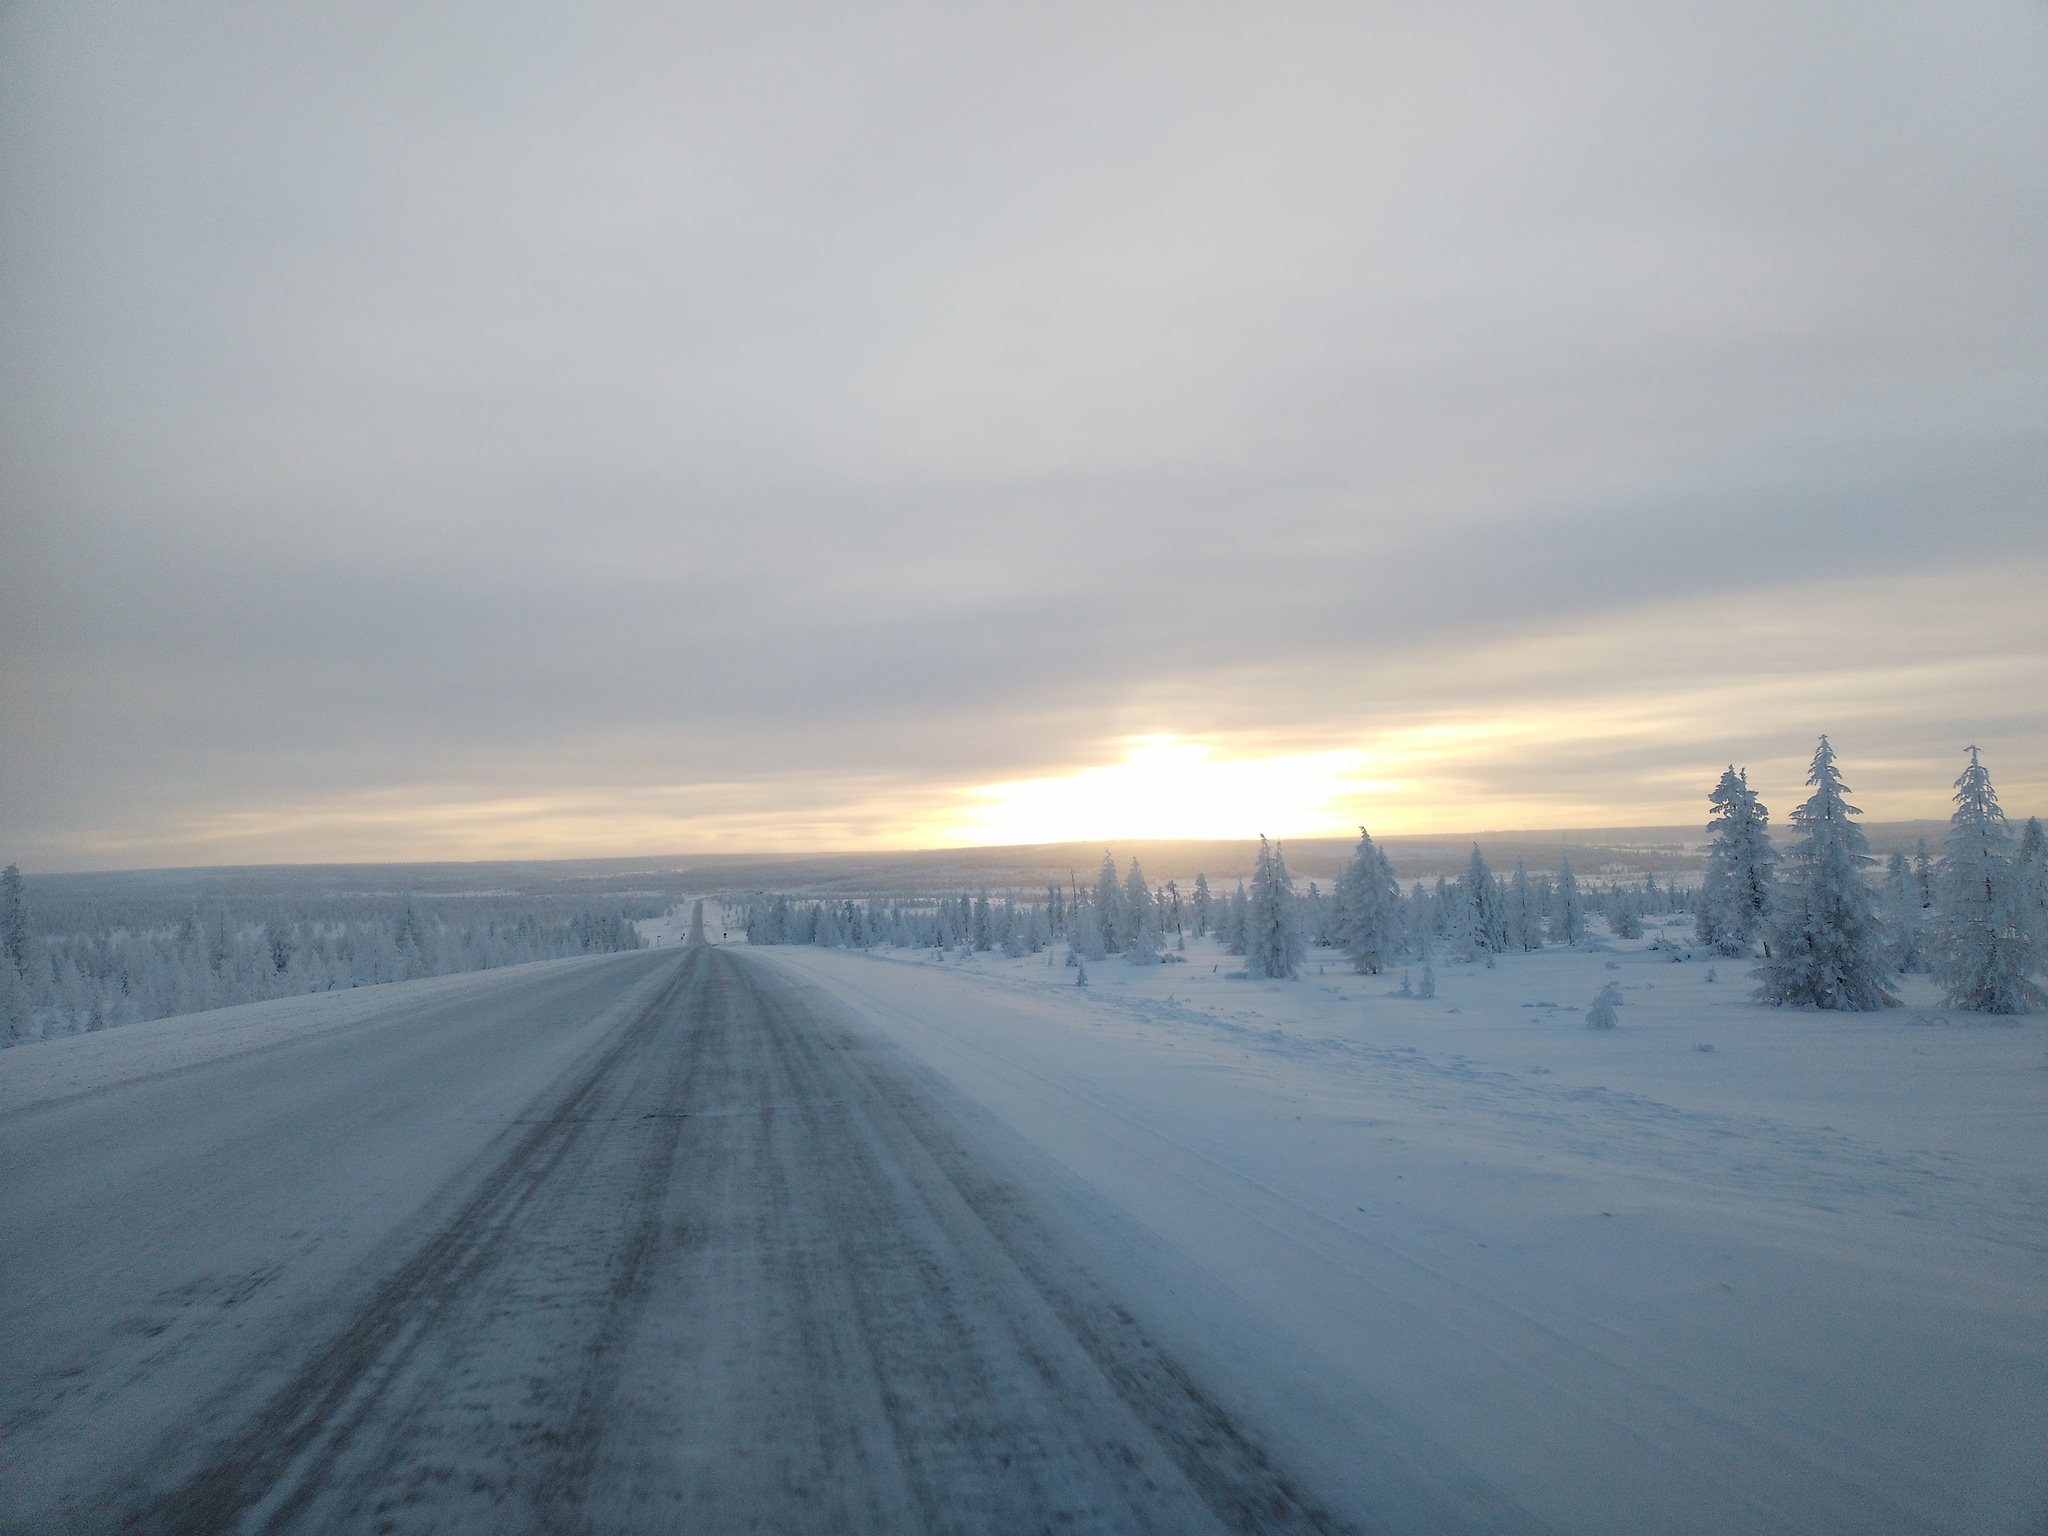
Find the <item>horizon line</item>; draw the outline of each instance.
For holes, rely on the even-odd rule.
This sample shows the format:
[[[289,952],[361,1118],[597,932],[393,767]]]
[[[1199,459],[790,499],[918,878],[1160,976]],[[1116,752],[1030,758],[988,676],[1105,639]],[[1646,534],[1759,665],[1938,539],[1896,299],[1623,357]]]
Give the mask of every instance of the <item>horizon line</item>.
[[[380,858],[115,866],[23,870],[24,877],[47,878],[96,875],[159,875],[268,870],[398,868],[477,868],[522,865],[617,865],[647,862],[733,860],[791,862],[809,859],[847,859],[963,855],[1040,850],[1175,845],[1240,846],[1259,841],[1257,834],[1235,838],[1176,837],[1088,838],[1022,843],[961,844],[849,849],[674,851],[621,854],[510,856],[482,859]],[[1490,828],[1374,834],[1375,844],[1408,844],[1455,839],[1482,842],[1487,839],[1558,840],[1595,835],[1684,833],[1705,841],[1710,832],[1704,823],[1643,823],[1545,828]],[[1942,826],[1946,819],[1925,817],[1861,821],[1862,828]],[[1355,840],[1346,835],[1312,834],[1271,840],[1277,844],[1347,844]],[[2007,818],[2023,824],[2026,816]]]

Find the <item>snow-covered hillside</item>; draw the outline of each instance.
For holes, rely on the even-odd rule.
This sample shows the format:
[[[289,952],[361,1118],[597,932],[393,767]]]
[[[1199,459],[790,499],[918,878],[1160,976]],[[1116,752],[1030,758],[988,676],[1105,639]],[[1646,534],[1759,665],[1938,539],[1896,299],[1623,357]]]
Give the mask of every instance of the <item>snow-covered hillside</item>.
[[[1102,1246],[1149,1242],[1179,1265],[1180,1283],[1148,1282],[1135,1260],[1126,1282],[1174,1347],[1265,1401],[1298,1454],[1374,1509],[1401,1468],[1421,1466],[1572,1532],[2017,1531],[2048,1514],[2048,1035],[2043,1023],[1939,1012],[1931,980],[1902,977],[1907,1007],[1879,1014],[1824,1014],[1756,1006],[1742,962],[1673,959],[1644,940],[1505,957],[1494,967],[1439,964],[1434,999],[1395,996],[1402,976],[1358,976],[1313,951],[1298,983],[1232,979],[1239,962],[1197,943],[1181,965],[1091,964],[1085,989],[1059,951],[1016,959],[778,947],[755,952],[839,997],[1070,1173],[1076,1189],[1131,1226]],[[1588,1004],[1610,982],[1623,998],[1615,1031],[1586,1029]]]

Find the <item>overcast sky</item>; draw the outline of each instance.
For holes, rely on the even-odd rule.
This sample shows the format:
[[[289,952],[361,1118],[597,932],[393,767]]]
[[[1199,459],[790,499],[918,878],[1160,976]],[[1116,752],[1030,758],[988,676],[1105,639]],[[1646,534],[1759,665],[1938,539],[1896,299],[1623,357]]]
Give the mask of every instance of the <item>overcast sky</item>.
[[[1720,767],[1743,762],[1782,816],[1822,729],[1873,816],[1942,815],[1964,744],[1980,742],[2011,810],[2048,805],[2048,10],[2029,4],[974,6],[206,5],[10,4],[0,10],[0,851],[30,868],[901,844],[1036,837],[1693,822]],[[1114,804],[1207,806],[1191,826],[1100,825]]]

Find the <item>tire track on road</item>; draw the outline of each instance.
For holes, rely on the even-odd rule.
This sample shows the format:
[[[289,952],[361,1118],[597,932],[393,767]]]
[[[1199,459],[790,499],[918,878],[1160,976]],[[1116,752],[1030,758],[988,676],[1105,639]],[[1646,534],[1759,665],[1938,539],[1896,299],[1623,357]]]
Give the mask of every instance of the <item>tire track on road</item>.
[[[514,1118],[504,1151],[467,1195],[313,1353],[182,1476],[123,1523],[150,1533],[744,1530],[807,1532],[1329,1533],[1347,1530],[1060,1248],[1056,1215],[995,1162],[883,1045],[752,958],[699,946],[561,1091]]]
[[[519,1215],[586,1134],[594,1109],[623,1064],[644,1050],[662,1028],[700,957],[690,952],[669,982],[490,1172],[468,1202],[403,1265],[379,1285],[347,1326],[279,1388],[242,1429],[174,1490],[123,1521],[126,1528],[173,1536],[205,1536],[242,1528],[253,1518],[264,1531],[285,1529],[323,1487],[324,1480],[434,1322],[489,1270],[512,1235]]]

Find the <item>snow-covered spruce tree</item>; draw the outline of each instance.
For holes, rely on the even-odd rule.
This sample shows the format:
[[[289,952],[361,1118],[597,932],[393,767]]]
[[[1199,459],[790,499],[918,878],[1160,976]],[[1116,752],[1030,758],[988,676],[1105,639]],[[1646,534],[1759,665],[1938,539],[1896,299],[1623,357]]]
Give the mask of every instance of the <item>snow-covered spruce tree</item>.
[[[2048,835],[2038,817],[2030,817],[2021,837],[2017,856],[2022,886],[2026,894],[2030,916],[2030,929],[2034,942],[2033,971],[2048,970]]]
[[[1246,957],[1246,972],[1255,975],[1264,974],[1263,956],[1259,947],[1258,920],[1260,900],[1271,871],[1271,846],[1261,833],[1261,846],[1255,865],[1245,903],[1242,931],[1243,953]],[[1240,882],[1240,892],[1245,893],[1244,883]]]
[[[1954,807],[1938,884],[1937,927],[1941,974],[1949,1007],[1999,1014],[2023,1013],[2043,1004],[2044,994],[2028,977],[2034,960],[2030,905],[2010,829],[1976,747],[1971,747],[1969,764],[1955,783]]]
[[[1828,737],[1821,736],[1807,781],[1815,791],[1789,818],[1796,840],[1787,855],[1776,893],[1765,959],[1756,970],[1758,1000],[1781,1005],[1867,1011],[1896,1005],[1897,999],[1885,972],[1885,936],[1876,912],[1877,898],[1863,872],[1872,862],[1862,830],[1850,819],[1862,812],[1849,804]]]
[[[1618,984],[1610,981],[1604,985],[1593,1001],[1586,1016],[1586,1027],[1599,1030],[1614,1029],[1618,1022],[1615,1009],[1623,1003]]]
[[[1510,947],[1528,951],[1540,949],[1543,943],[1543,922],[1540,897],[1528,874],[1524,860],[1518,857],[1508,888],[1506,906],[1506,926]]]
[[[1326,947],[1333,943],[1330,933],[1332,912],[1330,904],[1324,901],[1318,882],[1311,880],[1305,897],[1300,898],[1298,906],[1306,943],[1312,947]]]
[[[1429,906],[1428,893],[1420,881],[1414,881],[1403,905],[1402,922],[1404,949],[1407,953],[1420,955],[1430,935]]]
[[[1377,974],[1390,965],[1401,949],[1400,892],[1384,853],[1373,843],[1366,829],[1361,826],[1361,838],[1349,865],[1338,880],[1335,892],[1336,942],[1360,974]]]
[[[1073,894],[1069,908],[1069,950],[1081,959],[1101,961],[1105,956],[1102,929],[1095,906],[1087,898],[1087,893],[1077,888]]]
[[[1499,887],[1484,859],[1479,846],[1475,843],[1466,869],[1460,878],[1454,897],[1456,917],[1452,936],[1472,957],[1484,956],[1491,965],[1492,957],[1506,949],[1505,917]]]
[[[12,1043],[34,1037],[38,1032],[35,1020],[35,993],[30,973],[30,945],[28,917],[23,880],[17,866],[10,863],[0,874],[0,1043]]]
[[[1926,921],[1931,925],[1937,898],[1934,862],[1929,852],[1925,838],[1916,839],[1916,849],[1913,859],[1914,882],[1919,892]]]
[[[23,880],[17,866],[10,863],[0,874],[0,1043],[11,1043],[34,1036],[34,1001],[29,979],[29,927]]]
[[[1249,899],[1244,882],[1240,880],[1234,894],[1225,898],[1222,904],[1224,908],[1220,934],[1228,954],[1239,956],[1246,954],[1249,930]]]
[[[1711,839],[1696,919],[1696,939],[1730,957],[1748,953],[1762,932],[1770,909],[1775,854],[1768,831],[1769,812],[1746,781],[1746,769],[1737,771],[1731,763],[1710,795],[1711,814],[1707,829]]]
[[[1553,899],[1553,908],[1550,924],[1550,937],[1553,942],[1566,945],[1577,945],[1586,935],[1586,918],[1584,902],[1568,855],[1562,858]]]
[[[1605,891],[1605,913],[1609,930],[1614,937],[1628,939],[1640,938],[1643,932],[1641,899],[1635,889],[1616,882]]]
[[[1093,906],[1100,929],[1102,950],[1106,953],[1116,953],[1122,950],[1126,937],[1126,924],[1121,893],[1121,884],[1112,855],[1106,849],[1104,859],[1098,874]]]
[[[26,982],[7,957],[0,956],[0,1044],[9,1044],[35,1037],[32,1001]]]
[[[1193,931],[1196,938],[1206,937],[1212,925],[1213,911],[1213,898],[1205,874],[1198,872],[1192,898]]]
[[[1136,964],[1158,964],[1163,946],[1163,936],[1159,925],[1156,902],[1145,880],[1138,860],[1134,855],[1122,892],[1122,907],[1126,917],[1125,951],[1127,960]]]
[[[11,964],[17,975],[25,979],[29,973],[29,925],[23,878],[17,865],[10,863],[0,874],[0,963]]]
[[[1281,851],[1271,846],[1263,836],[1252,884],[1246,970],[1253,975],[1277,979],[1295,978],[1305,949],[1292,884]]]

